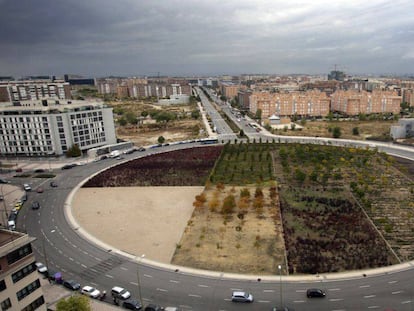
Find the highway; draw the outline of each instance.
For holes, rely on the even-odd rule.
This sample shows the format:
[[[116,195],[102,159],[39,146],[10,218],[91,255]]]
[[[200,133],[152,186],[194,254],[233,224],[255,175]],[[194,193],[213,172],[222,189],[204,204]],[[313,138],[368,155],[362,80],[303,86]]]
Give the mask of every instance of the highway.
[[[69,198],[74,188],[93,174],[112,165],[120,164],[119,160],[107,159],[66,170],[56,170],[55,180],[60,187],[54,188],[49,187],[49,181],[27,180],[33,184],[33,188],[42,185],[46,191],[42,194],[31,192],[27,202],[19,215],[17,224],[18,228],[37,238],[34,244],[37,258],[48,265],[50,270],[60,271],[66,279],[72,278],[84,285],[91,285],[108,292],[115,285],[125,287],[137,298],[142,298],[144,304],[153,303],[178,306],[185,310],[270,310],[274,306],[286,305],[295,310],[384,310],[389,307],[401,311],[414,309],[414,289],[412,283],[414,276],[413,262],[404,264],[393,271],[379,269],[375,270],[358,271],[350,274],[331,274],[301,277],[295,276],[253,276],[231,275],[219,272],[196,271],[182,267],[159,265],[146,259],[138,259],[133,256],[85,239],[79,232],[80,228],[73,228],[68,222],[65,213]],[[276,137],[255,132],[255,137],[278,141],[296,141],[304,143],[316,143],[346,146],[355,144],[378,149],[382,151],[414,160],[414,148],[355,141],[305,137]],[[150,149],[144,152],[125,155],[125,160],[174,149],[198,146],[198,142]],[[256,300],[251,304],[237,304],[230,301],[231,291],[242,290],[251,292]],[[327,293],[326,299],[306,299],[306,289],[313,287],[324,289]],[[34,200],[39,201],[42,207],[38,210],[30,210],[30,203]],[[223,135],[231,135],[225,125],[220,125]],[[215,119],[216,125],[221,124],[219,118]]]

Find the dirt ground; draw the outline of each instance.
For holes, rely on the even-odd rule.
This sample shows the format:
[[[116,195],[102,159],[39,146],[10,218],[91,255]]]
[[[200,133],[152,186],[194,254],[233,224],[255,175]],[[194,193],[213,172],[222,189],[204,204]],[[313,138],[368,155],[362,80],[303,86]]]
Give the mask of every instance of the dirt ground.
[[[125,252],[139,256],[145,254],[146,258],[166,263],[170,263],[177,244],[180,240],[189,219],[193,211],[192,203],[195,196],[202,192],[203,187],[118,187],[116,188],[81,188],[76,194],[72,204],[72,211],[73,215],[81,226],[92,235],[110,245]]]

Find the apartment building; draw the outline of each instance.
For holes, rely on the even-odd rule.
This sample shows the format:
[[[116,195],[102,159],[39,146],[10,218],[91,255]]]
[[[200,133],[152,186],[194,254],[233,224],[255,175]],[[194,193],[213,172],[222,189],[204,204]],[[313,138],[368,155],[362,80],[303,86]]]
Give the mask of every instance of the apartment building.
[[[345,90],[338,90],[331,95],[331,110],[349,115],[350,116],[361,114],[386,113],[398,114],[400,111],[400,105],[403,98],[394,91],[387,91],[375,89],[371,92],[351,90],[343,91]]]
[[[76,143],[82,151],[103,145],[116,143],[116,139],[112,108],[107,107],[103,102],[74,101],[52,100],[42,100],[40,101],[27,101],[8,103],[0,106],[0,154],[5,155],[43,156],[48,155],[62,155]]]
[[[31,243],[36,239],[25,234],[19,232],[0,229],[0,304],[1,310],[20,310],[24,311],[41,310],[47,310],[44,297],[35,263],[35,258],[33,253]]]
[[[314,116],[325,116],[329,114],[330,108],[330,100],[325,93],[315,90],[303,92],[276,93],[264,92],[253,92],[250,98],[250,112],[255,113],[259,108],[262,112],[262,119],[266,119],[273,115],[283,117],[287,117],[296,115],[305,117]]]
[[[131,78],[121,79],[97,79],[96,82],[99,94],[113,94],[119,97],[133,97],[131,98],[149,97],[166,98],[178,95],[186,95],[191,96],[191,85],[187,82],[170,80],[172,81],[165,80],[157,82],[150,82],[144,79]]]
[[[25,81],[12,81],[0,82],[0,102],[6,102],[28,100],[55,99],[71,99],[70,84],[67,82],[61,82],[49,80],[29,80]]]
[[[237,96],[240,86],[231,82],[221,82],[220,84],[220,88],[221,94],[230,100]]]

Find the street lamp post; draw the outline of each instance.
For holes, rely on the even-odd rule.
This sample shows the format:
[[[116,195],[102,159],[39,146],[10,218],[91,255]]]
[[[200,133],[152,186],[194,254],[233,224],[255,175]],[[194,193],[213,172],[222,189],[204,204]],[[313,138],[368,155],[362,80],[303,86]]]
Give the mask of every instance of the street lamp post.
[[[142,254],[138,260],[137,263],[137,276],[138,292],[139,298],[142,305],[143,305],[142,295],[141,288],[140,277],[139,270],[139,266],[142,260],[145,256],[145,254]]]
[[[282,291],[282,266],[280,265],[278,265],[280,280],[280,285],[279,283],[280,287],[279,285],[280,289],[280,301],[281,307],[283,310],[283,306]]]

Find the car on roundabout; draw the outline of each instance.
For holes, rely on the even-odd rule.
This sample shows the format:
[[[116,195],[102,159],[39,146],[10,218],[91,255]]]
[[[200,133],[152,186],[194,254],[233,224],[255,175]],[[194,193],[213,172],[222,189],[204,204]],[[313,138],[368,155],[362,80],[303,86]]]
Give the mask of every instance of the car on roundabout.
[[[84,286],[81,290],[81,294],[83,294],[95,299],[99,298],[101,294],[101,292],[95,288],[87,285],[88,286]]]
[[[307,298],[324,298],[326,295],[325,291],[315,288],[311,288],[313,289],[307,289],[306,296],[307,294]]]
[[[238,291],[234,291],[232,294],[231,301],[234,302],[243,302],[248,303],[253,302],[254,298],[253,298],[252,294],[248,293],[249,292]]]

